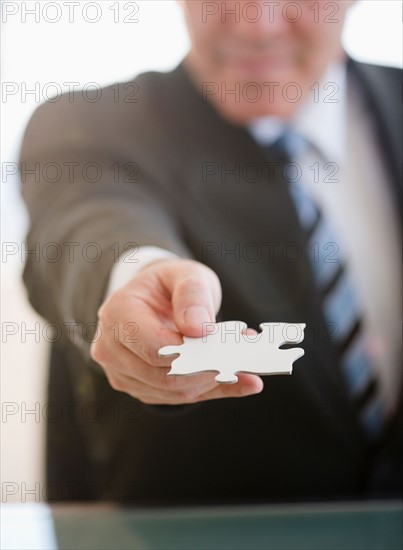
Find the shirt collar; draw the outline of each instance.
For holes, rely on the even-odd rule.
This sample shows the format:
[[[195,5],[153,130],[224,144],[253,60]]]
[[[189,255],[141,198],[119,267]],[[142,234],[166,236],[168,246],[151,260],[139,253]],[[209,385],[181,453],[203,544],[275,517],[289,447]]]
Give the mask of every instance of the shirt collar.
[[[290,123],[286,124],[282,119],[273,116],[263,117],[253,120],[249,126],[249,131],[257,142],[261,145],[268,146],[275,142],[287,129],[291,128],[293,132],[306,140],[319,151],[325,160],[343,163],[345,158],[346,130],[346,67],[344,63],[336,63],[329,66],[321,81],[312,87],[312,92]]]

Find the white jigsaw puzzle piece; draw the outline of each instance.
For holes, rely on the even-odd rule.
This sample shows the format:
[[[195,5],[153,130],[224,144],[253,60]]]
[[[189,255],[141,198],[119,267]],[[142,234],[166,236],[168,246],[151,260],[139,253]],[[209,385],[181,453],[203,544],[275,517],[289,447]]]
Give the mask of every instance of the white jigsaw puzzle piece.
[[[168,375],[189,375],[201,372],[217,371],[220,373],[214,378],[219,383],[236,383],[238,379],[235,373],[242,372],[265,375],[282,374],[292,374],[293,362],[303,356],[305,351],[301,348],[279,349],[283,344],[297,344],[303,341],[306,324],[300,323],[260,323],[261,332],[255,335],[249,335],[245,334],[247,326],[243,321],[228,321],[227,322],[207,324],[205,336],[198,338],[191,338],[184,336],[184,342],[180,345],[164,346],[158,351],[161,356],[181,355],[173,361]]]

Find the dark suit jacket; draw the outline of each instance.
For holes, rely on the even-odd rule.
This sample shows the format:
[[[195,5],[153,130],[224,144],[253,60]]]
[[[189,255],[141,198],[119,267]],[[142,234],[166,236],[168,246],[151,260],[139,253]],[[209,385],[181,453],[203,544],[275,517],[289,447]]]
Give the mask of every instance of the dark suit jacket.
[[[268,158],[245,130],[222,119],[208,102],[203,101],[181,65],[170,74],[146,73],[127,84],[103,89],[101,99],[91,103],[79,93],[39,107],[28,125],[21,152],[22,192],[32,218],[28,241],[31,248],[38,242],[42,254],[49,242],[57,243],[64,253],[55,261],[30,257],[23,276],[34,308],[63,332],[52,349],[49,401],[57,403],[61,414],[48,427],[48,481],[54,483],[49,499],[112,499],[138,504],[203,503],[354,498],[398,493],[401,485],[397,475],[401,448],[396,420],[383,440],[375,446],[368,444],[360,430],[353,405],[347,397],[337,363],[338,358],[325,326],[306,254],[293,263],[280,253],[254,262],[242,250],[252,242],[267,251],[267,243],[280,243],[276,250],[290,242],[303,244],[303,236],[289,192],[278,174],[269,181],[265,175],[253,182],[249,176],[228,171],[222,179],[222,169],[251,164],[265,168]],[[118,250],[133,242],[139,245],[155,245],[207,263],[218,274],[224,290],[220,319],[240,319],[256,329],[261,322],[306,322],[305,356],[296,363],[293,375],[266,378],[264,392],[254,397],[212,401],[189,406],[148,406],[110,388],[100,368],[90,360],[84,327],[90,334]],[[378,134],[380,154],[394,184],[390,190],[400,205],[401,131],[400,74],[398,70],[349,62],[349,78],[355,78],[372,110]],[[35,162],[40,164],[40,176],[24,174]],[[240,256],[220,253],[240,245]],[[205,177],[206,162],[217,169],[215,174]],[[85,247],[97,242],[98,249]],[[216,248],[221,252],[205,254]]]

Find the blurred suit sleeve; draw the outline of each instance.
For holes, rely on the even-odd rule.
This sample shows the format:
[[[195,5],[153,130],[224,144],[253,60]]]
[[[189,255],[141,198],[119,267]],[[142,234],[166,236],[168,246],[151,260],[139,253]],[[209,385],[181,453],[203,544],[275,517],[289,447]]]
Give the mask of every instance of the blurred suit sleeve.
[[[113,101],[111,93],[97,103],[86,102],[80,96],[64,97],[60,102],[41,105],[30,120],[23,141],[20,158],[21,186],[30,219],[30,229],[27,239],[27,248],[33,252],[28,255],[23,277],[33,306],[44,318],[56,324],[66,335],[68,323],[76,323],[80,326],[95,326],[97,311],[103,301],[112,269],[118,260],[118,256],[130,248],[150,245],[159,247],[180,256],[191,257],[182,239],[164,192],[152,183],[153,175],[142,170],[138,159],[145,155],[152,158],[153,148],[148,140],[143,138],[144,151],[139,151],[130,137],[134,130],[126,113],[132,105]],[[90,342],[81,340],[77,344],[88,355]],[[141,113],[141,106],[133,105]]]

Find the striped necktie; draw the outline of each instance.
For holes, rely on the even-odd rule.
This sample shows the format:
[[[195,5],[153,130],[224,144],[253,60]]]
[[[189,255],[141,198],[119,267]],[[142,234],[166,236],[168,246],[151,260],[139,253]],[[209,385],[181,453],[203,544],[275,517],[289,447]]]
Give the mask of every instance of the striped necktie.
[[[289,188],[301,226],[305,233],[306,247],[325,320],[329,327],[335,328],[332,343],[336,350],[346,389],[357,411],[358,418],[364,432],[370,440],[376,440],[381,434],[385,419],[385,408],[378,391],[378,384],[370,351],[370,344],[360,306],[345,260],[342,256],[337,237],[334,230],[306,188],[298,181],[293,181],[287,177]],[[268,150],[279,157],[282,165],[287,165],[291,159],[296,158],[301,149],[311,145],[291,132],[285,132]]]

